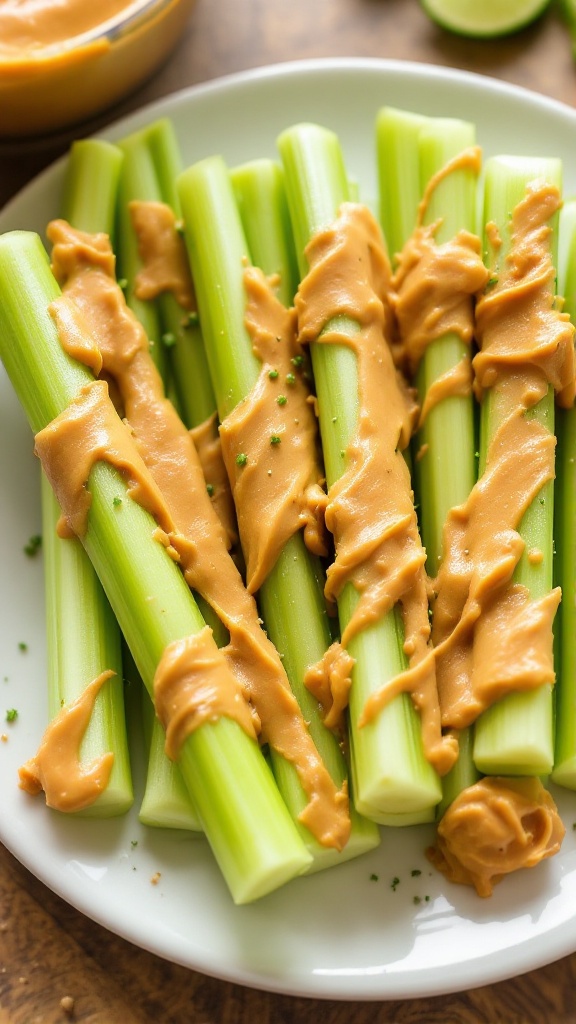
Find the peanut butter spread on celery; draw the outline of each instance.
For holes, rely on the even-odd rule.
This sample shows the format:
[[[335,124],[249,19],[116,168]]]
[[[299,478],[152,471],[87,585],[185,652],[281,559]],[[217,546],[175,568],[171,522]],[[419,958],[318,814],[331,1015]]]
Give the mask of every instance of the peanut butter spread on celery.
[[[230,633],[230,641],[220,656],[227,671],[211,677],[227,688],[230,672],[253,707],[261,739],[294,764],[309,802],[299,818],[322,843],[341,849],[348,839],[350,827],[347,792],[336,787],[319,756],[298,705],[290,689],[279,655],[261,627],[257,608],[227,550],[226,535],[211,502],[192,437],[165,396],[163,384],[150,355],[147,337],[128,307],[114,277],[114,259],[107,236],[77,232],[61,220],[49,225],[49,236],[53,244],[53,270],[64,291],[63,301],[73,303],[85,319],[102,355],[102,372],[112,380],[136,445],[165,502],[169,521],[161,525],[180,561],[187,583],[209,603]],[[181,660],[178,672],[185,682],[179,687],[164,679],[165,671],[173,677],[172,651],[159,667],[154,686],[155,694],[169,692],[159,711],[167,728],[173,716],[179,724],[173,728],[180,740],[207,715],[211,719],[221,697],[206,700],[202,687],[197,688],[198,673]],[[236,718],[238,702],[233,693],[226,712]],[[192,652],[202,658],[204,647],[192,643]],[[175,706],[181,694],[186,710]],[[179,727],[183,713],[187,724]],[[66,334],[60,337],[66,349]]]
[[[474,886],[479,896],[487,897],[492,894],[493,886],[507,874],[522,868],[534,867],[543,860],[557,853],[564,837],[565,829],[551,796],[538,778],[513,778],[487,777],[460,793],[445,813],[438,827],[436,846],[427,851],[429,860],[453,882]]]
[[[481,258],[480,239],[469,231],[461,230],[452,238],[439,244],[435,241],[442,220],[426,225],[424,220],[433,192],[443,180],[456,171],[467,169],[478,175],[481,164],[481,153],[478,147],[471,147],[457,155],[430,178],[419,206],[415,229],[397,258],[395,271],[392,279],[389,300],[394,312],[395,326],[392,344],[395,360],[410,381],[414,378],[426,349],[437,339],[446,335],[454,335],[470,348],[474,335],[474,302],[476,294],[486,285],[489,274]],[[470,394],[472,386],[471,354],[469,350],[458,363],[436,380],[428,390],[420,411],[419,427],[423,423],[431,408],[447,397]]]
[[[81,742],[91,717],[97,695],[106,681],[115,674],[107,670],[89,683],[77,699],[64,707],[48,726],[36,755],[20,768],[19,772],[21,788],[34,795],[44,790],[48,807],[61,811],[78,811],[90,806],[107,786],[113,766],[114,754],[109,752],[88,763],[81,762],[79,756]]]
[[[142,261],[142,266],[136,278],[135,287],[137,296],[144,300],[151,300],[165,292],[171,292],[183,310],[196,311],[196,304],[192,280],[183,239],[177,228],[176,219],[172,208],[163,202],[140,201],[134,200],[129,203],[130,216],[137,237],[139,253]]]
[[[329,487],[325,524],[334,536],[335,558],[327,573],[326,597],[336,600],[348,582],[358,591],[358,604],[340,639],[344,649],[356,634],[391,611],[397,604],[402,611],[408,668],[369,699],[362,720],[370,720],[396,693],[409,692],[420,714],[425,754],[442,774],[451,768],[458,753],[455,738],[442,736],[428,611],[427,580],[424,565],[426,556],[419,536],[409,471],[402,453],[413,431],[415,406],[395,367],[389,342],[390,318],[388,302],[391,274],[379,229],[368,209],[348,202],[342,206],[334,223],[311,239],[307,251],[309,269],[296,298],[301,343],[340,344],[351,348],[357,357],[359,396],[358,426],[346,449],[343,475]],[[343,318],[357,325],[352,333],[338,329]]]
[[[129,205],[130,214],[137,240],[142,267],[136,277],[135,290],[137,297],[145,301],[155,299],[168,292],[173,295],[186,317],[196,310],[196,301],[191,274],[184,242],[172,208],[165,203],[148,201],[132,201]],[[228,536],[228,547],[232,548],[238,539],[236,517],[230,484],[222,456],[216,412],[204,422],[192,428],[192,437],[202,465],[210,496]]]
[[[254,594],[265,580],[286,543],[298,530],[303,529],[306,546],[317,555],[327,555],[324,526],[325,491],[321,487],[322,476],[318,458],[318,433],[314,408],[302,373],[303,351],[297,339],[295,311],[286,309],[276,297],[267,279],[258,268],[247,267],[243,275],[247,297],[246,323],[255,353],[261,364],[258,377],[250,393],[221,423],[220,432],[224,460],[232,486],[237,511],[239,531],[246,562],[247,589]]]
[[[456,729],[470,725],[481,712],[509,692],[553,683],[552,622],[561,595],[558,588],[539,598],[532,598],[527,588],[514,581],[514,572],[526,547],[518,531],[523,514],[547,482],[554,477],[554,434],[528,414],[553,386],[559,403],[571,405],[574,395],[574,361],[573,330],[567,316],[557,310],[554,297],[554,268],[549,250],[550,221],[561,201],[557,189],[534,181],[512,214],[510,249],[499,270],[497,281],[479,298],[476,309],[477,334],[480,350],[473,362],[478,393],[490,392],[503,414],[487,453],[485,470],[465,504],[451,511],[444,532],[444,557],[434,584],[434,636],[443,726]]]

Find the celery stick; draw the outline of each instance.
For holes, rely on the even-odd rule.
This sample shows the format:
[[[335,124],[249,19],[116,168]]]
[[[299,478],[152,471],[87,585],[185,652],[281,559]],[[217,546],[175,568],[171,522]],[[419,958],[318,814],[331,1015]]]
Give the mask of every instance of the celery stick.
[[[277,283],[275,290],[280,301],[287,307],[292,304],[298,283],[298,267],[285,191],[283,170],[277,161],[262,158],[231,169],[231,179],[249,251],[255,264]]]
[[[555,688],[555,744],[554,767],[551,777],[554,782],[570,789],[576,789],[576,644],[574,639],[576,631],[576,409],[557,409],[556,429],[558,440],[556,459],[557,469],[554,500],[555,514],[555,582],[562,587],[562,600],[555,622],[555,646],[557,673]],[[576,324],[576,200],[565,201],[560,216],[559,238],[562,251],[559,267],[559,292],[565,299],[564,309]]]
[[[385,106],[377,115],[376,140],[379,175],[381,220],[385,234],[391,238],[394,252],[400,251],[416,226],[420,204],[429,183],[450,161],[476,142],[475,125],[457,119],[429,118]],[[473,395],[449,396],[431,408],[415,439],[415,448],[424,454],[415,460],[415,484],[419,506],[419,518],[429,574],[434,577],[441,561],[443,530],[449,510],[464,503],[475,483],[477,474]],[[438,244],[451,240],[462,228],[476,233],[477,176],[468,168],[458,168],[439,180],[428,198],[422,224],[440,223],[434,237]],[[429,345],[419,368],[417,384],[421,404],[433,382],[465,358],[471,360],[471,348],[455,335],[443,335]],[[438,809],[439,817],[459,791],[477,780],[478,774],[471,759],[472,737],[466,729],[459,737],[459,758],[454,767],[442,780],[443,797]]]
[[[306,869],[310,859],[287,812],[259,746],[231,719],[221,718],[198,728],[184,743],[178,762],[208,839],[235,902],[248,902],[265,894]],[[95,567],[144,682],[152,696],[155,671],[167,645],[201,630],[205,625],[182,574],[163,546],[152,538],[155,523],[148,513],[128,497],[126,482],[111,464],[96,462],[88,482],[92,500],[83,544]],[[0,312],[0,354],[34,434],[60,414],[92,378],[87,369],[65,355],[47,307],[59,291],[49,269],[47,256],[37,235],[27,232],[9,232],[0,238],[0,284],[3,300]]]
[[[277,296],[286,306],[291,305],[298,282],[298,271],[281,166],[273,160],[260,159],[232,169],[230,175],[252,261],[272,278],[278,278]],[[270,635],[283,657],[283,662],[289,679],[301,680],[308,666],[305,660],[315,652],[307,651],[303,660],[300,644],[298,622],[314,619],[325,623],[325,607],[323,596],[325,577],[319,561],[315,559],[300,559],[294,572],[291,586],[282,582],[263,587],[260,594],[260,605]],[[348,775],[347,765],[334,739],[324,731],[309,693],[303,688],[300,698],[314,739],[338,787]],[[352,799],[351,806],[351,834],[344,852],[338,855],[338,862],[358,855],[377,844],[378,833],[374,823],[358,814]],[[301,788],[291,768],[280,758],[273,768],[277,775],[283,774],[282,790],[289,786],[296,806],[302,803]],[[315,868],[326,866],[327,854],[315,844]],[[295,590],[299,596],[296,622],[293,600]]]
[[[250,256],[228,169],[220,157],[213,157],[199,162],[185,171],[178,180],[190,257],[209,362],[221,420],[249,393],[259,373],[259,363],[252,351],[252,344],[244,323],[246,300],[243,279],[244,260]],[[339,785],[346,776],[346,769],[337,740],[325,727],[320,717],[317,703],[303,683],[306,670],[321,659],[331,641],[324,598],[321,565],[306,549],[301,534],[296,534],[288,542],[259,592],[259,604],[268,634],[280,653],[293,691],[309,725],[311,736],[331,776]],[[341,852],[320,845],[305,827],[299,825],[300,833],[314,858],[311,870],[319,870],[355,856],[376,845],[380,837],[371,823],[363,822],[353,810],[351,838]],[[283,795],[295,818],[305,807],[306,799],[294,768],[276,753],[271,751],[273,769]],[[267,228],[271,236],[273,228],[270,220]]]
[[[67,220],[76,228],[92,233],[105,232],[113,239],[116,216],[116,202],[120,180],[131,183],[136,173],[131,162],[131,151],[126,155],[116,146],[97,140],[83,140],[72,145],[65,191],[64,212]],[[152,703],[146,693],[142,715],[149,726],[147,730],[149,757],[146,775],[146,785],[139,816],[142,823],[168,827],[182,827],[200,829],[197,813],[191,806],[191,802],[177,765],[170,761],[164,752],[165,736],[160,722],[154,715]],[[84,572],[95,575],[88,557],[79,541],[74,539],[63,543],[72,545],[85,562]],[[77,634],[90,633],[90,615],[87,614],[88,626]],[[51,490],[47,485],[46,492],[54,500]],[[124,224],[124,230],[131,230],[131,225]],[[76,631],[70,630],[70,636],[76,635]],[[139,308],[136,300],[134,313]],[[129,298],[135,298],[130,289]],[[146,320],[150,327],[150,316]]]
[[[164,292],[152,305],[156,307],[161,326],[160,334],[166,351],[165,355],[170,368],[178,408],[183,419],[190,428],[200,424],[214,413],[216,406],[198,316],[181,308],[173,295]],[[129,252],[134,245],[135,236],[127,206],[131,200],[162,202],[169,205],[179,220],[180,208],[175,182],[181,169],[178,143],[171,121],[161,120],[121,140],[119,144],[124,156],[120,207],[124,233],[131,239],[125,243]],[[132,287],[140,260],[132,259],[130,269],[130,279]]]
[[[480,717],[475,727],[474,758],[477,768],[484,773],[517,775],[528,774],[546,775],[553,768],[553,694],[550,686],[543,686],[533,691],[509,695],[490,708]],[[486,165],[484,204],[484,223],[493,222],[498,226],[503,244],[492,257],[496,265],[489,268],[497,274],[498,263],[505,259],[509,240],[506,228],[511,212],[524,195],[526,187],[533,179],[544,180],[561,187],[561,164],[556,160],[499,157],[490,159]],[[526,586],[533,599],[544,596],[552,587],[553,565],[553,482],[549,481],[525,513],[518,530],[525,543],[525,552],[516,570],[514,580]],[[480,460],[479,473],[483,472],[488,446],[505,409],[501,409],[498,390],[492,387],[482,403],[480,422]],[[550,430],[554,431],[554,396],[550,388],[549,393],[531,413]],[[556,262],[557,222],[555,218],[551,242],[552,258]],[[544,555],[540,563],[531,562],[526,553],[535,548]]]
[[[100,690],[80,751],[81,760],[90,760],[109,750],[114,751],[114,764],[108,785],[92,805],[77,814],[84,816],[106,816],[123,813],[132,805],[133,797],[125,722],[121,644],[120,632],[98,578],[82,545],[76,538],[61,539],[56,531],[60,510],[51,488],[42,473],[42,505],[47,627],[47,662],[50,716],[54,717],[61,707],[77,698],[87,683],[109,669],[116,673]],[[82,230],[112,230],[115,218],[115,196],[122,158],[115,146],[99,140],[77,141],[70,149],[62,199],[62,215]]]
[[[355,797],[358,809],[382,823],[398,824],[429,820],[442,791],[437,774],[424,757],[419,719],[409,696],[404,694],[389,703],[375,721],[359,729],[356,724],[369,695],[383,686],[406,667],[403,645],[403,632],[399,618],[391,613],[382,621],[361,632],[350,643],[349,652],[356,661],[350,696],[351,749]],[[315,125],[297,125],[281,134],[278,144],[286,175],[287,191],[301,274],[306,272],[305,246],[317,231],[332,223],[342,202],[348,199],[348,180],[338,139],[332,132]],[[311,355],[319,404],[320,426],[328,486],[343,472],[341,452],[345,450],[356,428],[359,408],[356,357],[352,350],[343,346],[311,344]],[[341,627],[349,621],[358,599],[356,592],[350,583],[345,587],[338,604]],[[356,325],[351,323],[340,327],[355,331]]]
[[[45,578],[49,717],[54,718],[63,706],[71,703],[80,696],[86,685],[106,670],[111,670],[116,674],[101,687],[80,748],[80,761],[87,763],[109,751],[114,751],[114,763],[108,784],[92,805],[74,814],[84,817],[108,817],[125,813],[134,801],[125,724],[121,640],[117,624],[99,581],[81,544],[75,538],[63,539],[57,535],[56,528],[61,512],[47,479],[42,472],[42,528]]]

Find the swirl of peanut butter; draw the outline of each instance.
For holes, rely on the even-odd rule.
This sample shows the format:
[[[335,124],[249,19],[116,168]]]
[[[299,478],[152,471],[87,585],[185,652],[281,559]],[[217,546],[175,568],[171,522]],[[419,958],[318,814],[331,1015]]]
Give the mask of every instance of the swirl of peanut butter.
[[[341,637],[344,649],[352,638],[399,605],[402,613],[408,669],[371,697],[361,721],[369,721],[397,692],[409,692],[419,712],[426,756],[442,774],[449,770],[458,754],[454,737],[442,736],[433,657],[431,653],[425,553],[419,536],[409,471],[402,453],[414,429],[414,406],[395,365],[388,340],[391,325],[389,308],[390,270],[378,226],[367,208],[358,204],[344,203],[334,223],[311,239],[306,252],[309,268],[296,297],[300,342],[345,345],[355,353],[358,367],[359,408],[358,425],[346,449],[343,475],[329,487],[325,521],[335,540],[335,558],[327,573],[326,596],[333,601],[350,582],[360,595],[357,606]],[[343,318],[356,324],[356,329],[348,333],[339,328]]]
[[[426,851],[430,860],[451,882],[473,886],[480,897],[490,897],[494,885],[507,874],[522,868],[534,867],[543,860],[558,853],[566,831],[552,797],[537,778],[516,778],[486,777],[461,792],[447,810],[438,826],[436,846]]]
[[[254,598],[247,590],[227,547],[227,536],[208,494],[202,468],[192,437],[164,393],[163,383],[151,357],[145,333],[127,305],[116,282],[109,240],[94,235],[94,263],[86,258],[91,237],[58,220],[49,226],[49,236],[54,244],[52,260],[66,299],[76,305],[100,345],[103,373],[113,381],[137,447],[166,504],[170,518],[164,527],[167,540],[177,553],[187,583],[209,603],[229,632],[230,642],[221,651],[237,683],[254,708],[261,725],[261,738],[294,765],[309,802],[299,818],[322,844],[342,849],[351,833],[347,789],[338,789],[318,754],[301,711],[293,695],[278,653],[264,632]],[[180,692],[188,710],[184,717],[191,729],[202,718],[197,712],[194,686],[182,685]],[[77,234],[82,258],[76,271],[67,251]],[[66,257],[66,275],[59,274],[61,244]],[[178,688],[171,685],[171,704]],[[61,342],[66,349],[66,336],[61,334]]]
[[[550,220],[561,204],[558,189],[534,181],[512,214],[510,250],[493,285],[478,300],[476,308],[477,335],[481,349],[473,360],[478,393],[496,387],[503,415],[487,452],[485,469],[465,504],[450,511],[443,535],[444,558],[433,586],[435,592],[433,637],[436,647],[437,676],[444,727],[462,728],[471,724],[480,713],[508,692],[526,690],[554,682],[552,622],[561,596],[558,588],[535,600],[512,576],[526,547],[518,531],[523,515],[546,483],[554,478],[555,436],[535,418],[527,415],[553,386],[559,401],[571,403],[574,395],[574,330],[567,317],[557,309],[553,292],[554,270],[549,248]],[[499,244],[494,231],[490,232],[493,246]]]
[[[90,806],[106,788],[113,767],[114,753],[107,752],[86,765],[79,760],[80,745],[92,714],[97,695],[106,681],[115,674],[111,671],[105,671],[86,686],[78,698],[63,707],[47,727],[36,755],[19,769],[20,786],[33,796],[44,790],[47,806],[63,812],[78,811]]]

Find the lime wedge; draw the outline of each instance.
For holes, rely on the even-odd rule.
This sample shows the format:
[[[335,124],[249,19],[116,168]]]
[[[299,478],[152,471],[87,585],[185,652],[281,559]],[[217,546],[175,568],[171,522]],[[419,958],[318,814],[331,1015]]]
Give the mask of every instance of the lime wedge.
[[[457,34],[473,37],[493,38],[515,32],[528,25],[541,15],[552,0],[421,0],[422,5],[429,17],[442,27]]]

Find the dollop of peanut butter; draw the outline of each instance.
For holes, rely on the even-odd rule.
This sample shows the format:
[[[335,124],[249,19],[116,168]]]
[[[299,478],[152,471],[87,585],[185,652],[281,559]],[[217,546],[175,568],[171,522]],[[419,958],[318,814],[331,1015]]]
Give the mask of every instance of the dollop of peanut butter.
[[[334,537],[335,557],[327,572],[326,596],[335,601],[348,582],[356,588],[359,598],[355,612],[341,635],[344,649],[355,635],[399,605],[404,625],[408,669],[374,695],[366,706],[361,722],[369,721],[398,692],[410,692],[421,717],[425,755],[443,775],[458,757],[455,737],[442,735],[434,663],[431,650],[425,553],[419,535],[409,471],[402,453],[412,435],[417,411],[412,397],[395,366],[389,342],[391,335],[390,295],[391,273],[379,228],[369,210],[360,204],[344,203],[335,221],[311,240],[306,251],[309,269],[299,288],[296,303],[301,343],[342,344],[355,352],[358,370],[359,405],[358,426],[346,449],[342,476],[329,486],[325,523]],[[339,329],[342,317],[358,325],[352,333]],[[331,666],[326,660],[316,675],[324,670],[329,681]]]
[[[254,597],[249,593],[228,550],[228,538],[207,491],[203,471],[192,437],[164,392],[163,382],[153,362],[145,332],[129,308],[115,280],[113,255],[107,236],[79,233],[61,220],[50,224],[48,232],[54,246],[51,260],[67,301],[74,303],[98,345],[102,358],[102,372],[113,384],[135,444],[165,503],[166,515],[158,525],[159,540],[176,553],[188,584],[209,603],[229,632],[230,642],[219,652],[213,644],[212,657],[221,659],[217,685],[229,691],[230,673],[245,699],[249,701],[260,724],[260,738],[294,765],[308,800],[300,819],[321,843],[342,850],[351,832],[347,788],[338,789],[316,749],[277,652],[262,627]],[[242,713],[234,691],[206,701],[202,688],[197,686],[191,658],[177,656],[174,670],[172,650],[155,682],[161,690],[168,674],[170,698],[158,697],[166,730],[178,736],[178,742],[168,746],[173,754],[187,733],[204,720],[206,706],[224,708],[245,728],[255,720]],[[190,640],[187,651],[204,660],[204,647]],[[77,239],[79,260],[75,265],[72,254]],[[66,350],[66,332],[59,335]],[[174,699],[179,692],[184,706]],[[211,672],[211,687],[217,675]]]
[[[80,745],[92,714],[96,698],[103,684],[115,674],[111,670],[102,673],[86,686],[77,699],[62,708],[48,726],[35,756],[19,768],[20,786],[32,795],[45,791],[47,806],[63,812],[78,811],[90,806],[106,788],[110,777],[115,755],[109,751],[86,765],[79,760]]]
[[[490,897],[494,885],[507,874],[520,869],[532,867],[558,852],[566,832],[552,797],[537,778],[515,778],[487,777],[461,792],[447,810],[438,826],[436,846],[427,851],[430,861],[452,882],[473,886],[480,897]]]

